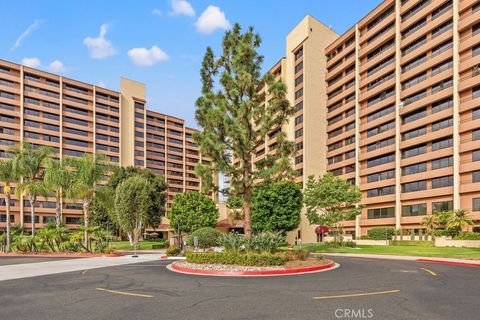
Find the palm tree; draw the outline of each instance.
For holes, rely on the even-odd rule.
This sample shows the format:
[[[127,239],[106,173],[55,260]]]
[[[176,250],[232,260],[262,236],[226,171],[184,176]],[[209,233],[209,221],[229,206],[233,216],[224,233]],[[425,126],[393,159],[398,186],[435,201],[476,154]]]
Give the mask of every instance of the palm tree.
[[[473,225],[473,221],[471,217],[469,215],[468,211],[464,209],[458,209],[452,211],[447,219],[446,224],[447,229],[454,230],[455,230],[459,232],[463,229],[471,225]]]
[[[433,214],[432,215],[428,215],[423,218],[421,224],[423,226],[433,234],[435,230],[439,225],[439,220],[437,215]]]
[[[10,184],[18,180],[18,176],[14,168],[13,159],[8,160],[0,160],[0,181],[3,182],[4,186],[3,190],[5,195],[6,213],[6,239],[7,243],[6,252],[11,252],[11,236],[10,213],[11,188]]]
[[[21,179],[16,188],[17,199],[24,195],[28,196],[31,210],[31,226],[32,240],[35,236],[35,205],[37,204],[38,196],[47,196],[48,193],[43,180],[44,176],[44,171],[43,169],[46,161],[53,152],[52,148],[43,146],[35,148],[30,144],[22,141],[20,148],[16,148],[12,150],[15,156],[13,160],[13,170],[18,173]],[[34,240],[33,242],[32,250],[34,250]]]
[[[109,172],[110,167],[106,162],[106,157],[101,154],[89,155],[91,154],[86,154],[82,158],[76,159],[70,159],[69,162],[75,169],[75,173],[73,181],[72,190],[71,188],[72,199],[77,199],[82,201],[82,206],[84,218],[84,244],[87,249],[89,248],[88,233],[89,221],[88,208],[98,188],[99,183],[104,180],[105,175]]]
[[[71,196],[72,180],[74,175],[71,169],[67,164],[69,160],[60,159],[60,160],[50,158],[47,162],[47,169],[45,173],[44,180],[48,191],[55,194],[56,204],[56,230],[60,229],[62,220],[62,200],[66,197]]]

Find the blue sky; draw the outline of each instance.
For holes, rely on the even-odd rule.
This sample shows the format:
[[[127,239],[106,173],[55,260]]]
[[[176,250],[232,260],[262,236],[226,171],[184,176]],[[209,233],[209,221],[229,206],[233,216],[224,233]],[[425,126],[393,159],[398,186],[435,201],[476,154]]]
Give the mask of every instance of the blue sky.
[[[118,90],[120,76],[124,76],[147,84],[148,109],[184,118],[189,126],[195,126],[194,113],[194,103],[200,92],[199,69],[206,46],[210,46],[218,53],[224,30],[237,21],[243,26],[253,25],[262,37],[263,43],[260,51],[265,57],[264,70],[268,69],[284,55],[286,35],[306,14],[310,14],[341,34],[379,4],[381,0],[162,0],[93,0],[71,1],[64,0],[16,1],[0,0],[0,10],[3,14],[0,23],[2,38],[0,42],[0,58],[26,64],[86,82]]]

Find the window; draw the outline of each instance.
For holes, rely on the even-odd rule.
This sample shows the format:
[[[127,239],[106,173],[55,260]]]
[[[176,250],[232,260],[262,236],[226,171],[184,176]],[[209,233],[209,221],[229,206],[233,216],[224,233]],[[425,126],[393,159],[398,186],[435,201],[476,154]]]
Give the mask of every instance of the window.
[[[387,115],[391,113],[395,112],[395,106],[392,104],[375,112],[368,115],[367,118],[367,122],[369,122],[375,120],[379,118]]]
[[[452,79],[448,79],[440,82],[432,86],[431,91],[432,95],[433,94],[437,92],[441,91],[452,86],[453,85],[453,81]]]
[[[432,12],[432,20],[433,20],[437,18],[450,9],[452,5],[452,1],[449,0],[444,3],[444,4],[433,11]]]
[[[88,147],[88,142],[72,139],[66,138],[65,141],[66,144],[69,144],[82,147]]]
[[[415,129],[411,130],[402,134],[402,140],[409,140],[409,139],[423,135],[427,133],[427,127],[425,126],[426,127],[422,127]]]
[[[145,105],[142,103],[136,102],[135,100],[134,104],[134,108],[139,110],[143,110],[145,109]]]
[[[449,157],[440,158],[438,159],[432,160],[432,170],[453,166],[453,156],[449,156]]]
[[[390,56],[384,59],[372,67],[367,70],[367,75],[369,76],[376,73],[377,72],[395,61],[395,56],[393,55]]]
[[[427,213],[427,205],[426,203],[422,203],[420,204],[406,205],[402,206],[402,216],[417,216],[426,215]]]
[[[406,176],[404,175],[416,174],[418,173],[427,171],[427,163],[420,163],[416,164],[408,166],[402,168],[402,175]]]
[[[327,123],[329,125],[331,125],[343,119],[343,115],[341,114],[338,115],[328,120]]]
[[[88,136],[88,132],[86,131],[76,129],[68,128],[69,127],[65,128],[65,132],[67,133],[83,136],[87,137]],[[106,138],[105,140],[107,140]]]
[[[328,158],[327,162],[328,162],[329,165],[337,163],[343,161],[343,155],[339,155],[332,157]]]
[[[296,52],[295,53],[295,60],[297,60],[301,57],[303,56],[303,47],[301,48]]]
[[[345,126],[345,130],[344,131],[346,132],[355,128],[355,122],[352,122],[350,123]]]
[[[367,177],[367,181],[368,183],[375,182],[388,179],[391,179],[395,177],[395,170],[388,170],[386,171],[380,172],[368,175]]]
[[[421,91],[409,96],[410,97],[405,98],[405,99],[403,102],[404,106],[413,103],[422,99],[427,96],[427,92],[425,91]]]
[[[383,196],[393,194],[395,193],[395,186],[388,186],[384,187],[367,190],[367,197],[372,197]]]
[[[442,211],[446,211],[453,210],[453,201],[442,201],[440,202],[432,202],[432,212]]]
[[[402,117],[402,124],[406,124],[422,118],[426,116],[427,114],[426,108],[421,108]]]
[[[68,215],[65,219],[65,223],[67,224],[76,225],[80,224],[81,220],[81,218],[79,217],[68,217]]]
[[[424,54],[420,56],[415,58],[402,66],[402,73],[404,73],[412,69],[426,61],[427,61],[427,56],[428,55]]]
[[[475,150],[473,151],[472,152],[472,161],[480,161],[480,150]]]
[[[295,66],[295,73],[296,73],[303,69],[303,61],[301,62]]]
[[[402,192],[405,193],[419,191],[428,189],[427,188],[427,181],[425,180],[420,180],[422,181],[418,181],[409,183],[402,184]]]
[[[387,208],[383,208],[369,209],[367,212],[367,219],[374,219],[387,218],[391,218],[395,216],[395,211],[394,207],[389,207]]]
[[[328,151],[332,151],[340,148],[343,147],[343,141],[338,141],[340,142],[337,142],[328,146]]]
[[[480,119],[480,108],[475,108],[477,109],[473,109],[472,112],[472,120],[475,119]]]
[[[355,157],[355,150],[351,150],[351,151],[345,153],[345,159],[350,159]]]
[[[402,22],[405,21],[416,14],[416,13],[420,11],[424,8],[431,3],[431,0],[423,0],[421,1],[401,16]]]
[[[328,132],[328,138],[332,138],[341,134],[342,132],[343,134],[343,129],[342,127],[340,128],[330,132]],[[303,134],[303,129],[302,131],[302,136]]]
[[[344,141],[345,146],[355,143],[355,136],[351,136],[351,137],[346,138]]]
[[[394,6],[391,6],[382,13],[367,25],[367,30],[369,30],[373,28],[384,20],[388,17],[394,12]]]
[[[369,137],[382,133],[391,129],[395,128],[395,121],[390,121],[392,122],[385,123],[377,127],[371,129],[367,131],[367,136]]]
[[[65,117],[65,121],[69,123],[70,123],[85,127],[88,127],[88,121],[81,120],[69,117]]]
[[[395,138],[393,137],[385,139],[384,139],[368,145],[367,147],[367,151],[371,151],[379,149],[387,146],[392,145],[395,143]]]
[[[295,107],[296,112],[297,112],[303,109],[303,102],[299,102]]]
[[[295,118],[295,125],[297,125],[303,123],[303,115],[301,115]]]
[[[25,215],[24,218],[24,222],[26,223],[30,223],[32,222],[31,215]],[[35,223],[39,223],[39,217],[37,214],[34,219],[35,221]]]
[[[444,176],[446,177],[433,178],[432,181],[432,188],[441,188],[446,187],[453,186],[453,176]]]
[[[436,28],[432,30],[431,39],[433,39],[439,36],[449,30],[453,27],[453,22],[454,21],[450,20]]]
[[[450,59],[445,62],[443,62],[433,67],[432,66],[431,75],[432,76],[436,75],[444,71],[453,67],[453,61],[454,60]]]
[[[426,17],[424,18],[419,20],[412,24],[402,32],[402,39],[403,39],[414,33],[421,28],[426,25]]]
[[[449,127],[453,126],[453,118],[449,118],[445,119],[432,123],[432,131],[436,131]]]
[[[404,56],[412,52],[423,45],[427,42],[427,36],[425,35],[411,42],[406,46],[402,49],[402,56]]]
[[[451,38],[443,43],[432,49],[432,54],[431,58],[432,58],[448,50],[453,47],[453,42]]]
[[[418,155],[425,154],[427,151],[427,145],[425,144],[421,144],[423,145],[418,145],[413,147],[402,150],[402,158],[406,158],[413,157]]]
[[[480,129],[479,129],[472,131],[472,141],[479,140],[480,138]]]
[[[295,164],[303,163],[303,155],[298,155],[300,156],[296,156],[295,159]]]
[[[473,183],[480,182],[480,171],[476,171],[472,172],[472,181]]]
[[[439,112],[443,110],[448,109],[453,107],[453,100],[452,98],[448,98],[444,100],[442,100],[440,101],[433,104],[432,103],[432,108],[431,110],[432,114],[435,113]]]
[[[420,74],[419,74],[402,83],[402,89],[404,90],[416,85],[423,81],[427,79],[427,74],[428,73],[424,72]]]
[[[338,176],[343,174],[343,168],[340,168],[336,169],[332,171],[330,171],[334,176]]]
[[[441,149],[448,148],[453,146],[453,137],[450,137],[446,138],[433,141],[432,142],[432,151],[440,150]]]
[[[295,79],[295,86],[297,86],[302,83],[303,83],[303,74],[300,75],[300,76]]]
[[[374,158],[368,160],[367,162],[367,166],[368,168],[377,166],[395,161],[395,157],[394,153],[390,153],[392,154],[389,154]]]
[[[472,211],[480,211],[480,198],[472,198]]]

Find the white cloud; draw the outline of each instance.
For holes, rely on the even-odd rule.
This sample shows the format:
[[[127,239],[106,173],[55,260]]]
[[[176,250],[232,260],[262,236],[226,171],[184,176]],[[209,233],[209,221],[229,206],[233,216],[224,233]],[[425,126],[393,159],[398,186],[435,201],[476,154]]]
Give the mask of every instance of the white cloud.
[[[35,19],[33,23],[18,37],[14,45],[11,49],[12,50],[13,50],[19,47],[24,39],[31,34],[34,30],[40,26],[41,22],[41,20],[37,19]]]
[[[106,88],[106,83],[103,81],[99,81],[97,84],[98,87]]]
[[[218,7],[210,5],[200,16],[195,24],[197,29],[200,33],[209,34],[213,32],[218,29],[229,29],[231,25],[229,21],[225,18],[225,13]]]
[[[113,46],[112,42],[106,39],[105,36],[108,30],[108,24],[102,24],[100,27],[100,33],[97,38],[87,37],[82,41],[87,47],[90,53],[90,57],[94,59],[102,59],[111,56],[115,55],[117,52]]]
[[[162,11],[159,9],[153,9],[152,12],[153,15],[161,16],[162,15]]]
[[[193,8],[189,2],[185,0],[171,0],[171,11],[169,11],[169,15],[174,16],[182,15],[191,16],[195,16],[195,12]]]
[[[41,63],[40,59],[34,57],[32,58],[24,58],[21,60],[21,64],[25,66],[35,68],[40,66],[41,64]]]
[[[128,55],[131,59],[135,65],[142,66],[151,66],[161,61],[167,60],[169,58],[167,54],[157,46],[153,46],[149,49],[145,48],[133,48],[128,51]]]
[[[64,65],[60,60],[54,60],[49,64],[47,68],[48,70],[49,71],[53,73],[62,73],[67,71],[67,69]]]

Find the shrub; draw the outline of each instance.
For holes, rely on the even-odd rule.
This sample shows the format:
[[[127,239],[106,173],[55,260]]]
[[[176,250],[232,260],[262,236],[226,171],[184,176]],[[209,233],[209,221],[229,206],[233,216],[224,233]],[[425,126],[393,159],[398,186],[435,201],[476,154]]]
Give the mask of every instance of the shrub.
[[[282,256],[287,260],[285,261],[306,260],[309,256],[310,252],[306,250],[302,249],[298,249],[300,250],[289,250],[283,251],[278,253],[278,255]]]
[[[434,247],[434,243],[433,241],[429,241],[401,240],[391,240],[390,243],[390,245],[397,246],[413,246],[430,247]]]
[[[156,240],[153,242],[157,242],[159,243],[152,244],[152,249],[161,249],[168,248],[169,246],[169,244],[167,240],[161,239],[163,240]]]
[[[281,233],[277,232],[263,232],[252,236],[253,240],[253,250],[257,252],[266,252],[273,253],[278,251],[279,245],[286,239]]]
[[[287,259],[277,254],[272,254],[264,253],[260,254],[250,253],[226,252],[213,252],[203,253],[187,252],[186,254],[187,262],[201,264],[227,264],[231,265],[254,266],[279,266],[284,265]]]
[[[434,233],[436,237],[440,237],[444,236],[449,237],[454,237],[457,233],[457,231],[455,230],[442,229],[440,230],[435,230],[435,233]]]
[[[239,252],[241,248],[243,243],[243,235],[240,234],[236,232],[232,232],[228,234],[227,234],[220,238],[220,242],[221,246],[223,246],[225,251],[230,252],[235,252],[233,253]]]
[[[181,250],[177,247],[171,247],[167,249],[166,254],[169,256],[178,256],[180,254]]]
[[[379,227],[381,228],[375,228],[368,230],[368,235],[369,239],[376,240],[383,240],[388,239],[386,240],[391,240],[393,235],[394,235],[395,231],[393,228],[385,228]]]
[[[340,247],[356,247],[356,243],[352,241],[332,241],[330,242],[326,242],[325,244],[329,247],[337,248]]]
[[[198,237],[198,246],[203,249],[213,247],[218,245],[222,236],[221,232],[211,227],[201,228],[196,230],[188,237],[187,241],[187,245],[192,246],[194,245],[194,237]]]
[[[459,235],[455,236],[454,240],[480,240],[480,233],[474,232],[464,232]]]

